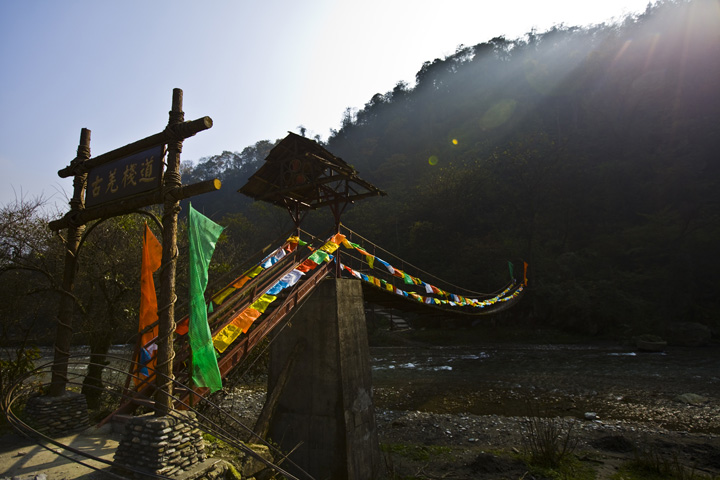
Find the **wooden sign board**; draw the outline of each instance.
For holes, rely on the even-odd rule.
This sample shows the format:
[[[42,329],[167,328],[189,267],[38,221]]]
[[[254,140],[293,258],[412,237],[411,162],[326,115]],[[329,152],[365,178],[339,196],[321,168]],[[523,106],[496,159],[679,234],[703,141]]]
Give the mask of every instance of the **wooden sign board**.
[[[87,181],[86,202],[87,208],[148,192],[161,188],[163,173],[163,161],[165,154],[165,145],[160,145],[93,168],[89,172]]]

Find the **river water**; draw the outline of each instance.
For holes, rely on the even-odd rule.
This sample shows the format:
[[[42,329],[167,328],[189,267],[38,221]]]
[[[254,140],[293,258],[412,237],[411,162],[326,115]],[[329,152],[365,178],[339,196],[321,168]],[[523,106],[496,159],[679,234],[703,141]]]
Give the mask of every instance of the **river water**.
[[[685,406],[678,403],[678,396],[689,393],[704,397],[704,407],[720,408],[720,349],[716,347],[694,348],[673,347],[662,353],[642,353],[629,348],[610,345],[559,345],[490,344],[458,347],[371,347],[371,363],[376,402],[381,408],[484,415],[494,414],[510,416],[536,414],[583,417],[590,411],[608,417],[651,420],[655,416],[670,424]],[[713,423],[704,425],[711,430],[720,429]]]
[[[720,347],[669,347],[663,353],[642,353],[628,347],[609,345],[484,344],[469,346],[448,346],[370,347],[375,404],[379,409],[509,416],[539,415],[584,417],[590,411],[605,419],[657,421],[668,427],[720,433]],[[70,366],[70,373],[79,378],[85,374],[89,353],[85,347],[78,347],[73,354],[80,354]],[[112,361],[120,371],[106,370],[103,377],[110,382],[121,384],[128,364]],[[706,399],[701,405],[689,406],[678,403],[678,396],[690,393]],[[111,348],[110,355],[128,358],[131,352],[130,346],[117,345]],[[52,360],[52,350],[47,348],[38,364]]]
[[[112,345],[108,352],[108,359],[110,368],[106,369],[103,374],[103,378],[108,382],[123,385],[125,380],[125,372],[129,370],[129,365],[128,361],[132,354],[134,346],[130,345]],[[71,379],[78,383],[82,383],[82,378],[87,374],[87,365],[90,359],[90,350],[89,346],[74,346],[71,350],[71,355],[68,367],[68,373]],[[54,351],[52,347],[39,347],[40,357],[35,363],[36,367],[40,368],[41,374],[38,380],[42,383],[49,382],[50,378],[51,364],[54,358]]]

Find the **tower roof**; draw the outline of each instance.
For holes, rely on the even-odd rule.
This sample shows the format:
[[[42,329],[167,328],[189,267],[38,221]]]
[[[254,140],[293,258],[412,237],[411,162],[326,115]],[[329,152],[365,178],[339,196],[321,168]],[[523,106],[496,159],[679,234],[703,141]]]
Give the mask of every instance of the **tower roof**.
[[[290,132],[286,137],[273,148],[267,157],[263,166],[249,178],[248,182],[237,191],[252,198],[288,208],[303,210],[315,209],[319,207],[344,205],[367,197],[387,195],[383,191],[360,178],[357,171],[345,161],[331,153],[315,141]]]

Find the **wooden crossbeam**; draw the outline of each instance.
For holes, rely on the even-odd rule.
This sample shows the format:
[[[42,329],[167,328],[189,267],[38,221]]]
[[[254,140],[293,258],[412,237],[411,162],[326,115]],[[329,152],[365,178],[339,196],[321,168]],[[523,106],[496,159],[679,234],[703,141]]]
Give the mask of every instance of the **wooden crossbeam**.
[[[163,203],[166,198],[162,191],[156,191],[120,200],[106,205],[102,205],[92,208],[69,212],[60,219],[49,222],[49,228],[53,231],[57,231],[73,225],[83,225],[93,220],[127,213],[144,207]],[[219,179],[212,179],[190,185],[186,185],[169,191],[168,194],[173,201],[177,201],[197,195],[218,190],[222,187]]]
[[[175,125],[170,125],[163,131],[105,153],[96,157],[90,158],[82,162],[78,162],[74,160],[66,167],[58,171],[58,175],[62,178],[83,174],[96,167],[153,147],[193,136],[201,131],[209,129],[213,126],[213,121],[209,116],[205,116],[192,121],[188,121]]]

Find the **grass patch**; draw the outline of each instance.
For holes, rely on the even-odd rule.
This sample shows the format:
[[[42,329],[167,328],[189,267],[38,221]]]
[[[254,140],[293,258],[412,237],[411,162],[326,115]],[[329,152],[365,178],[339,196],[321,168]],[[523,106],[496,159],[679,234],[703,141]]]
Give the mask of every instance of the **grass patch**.
[[[246,455],[244,452],[209,433],[203,433],[202,435],[205,442],[205,448],[208,455],[226,460],[234,464],[241,464]]]
[[[449,460],[452,460],[453,456],[451,447],[444,446],[401,444],[381,444],[381,449],[384,453],[397,455],[416,461],[428,461],[439,456],[443,456]]]
[[[529,464],[529,472],[533,477],[551,480],[596,480],[596,470],[594,466],[582,462],[574,456],[568,456],[559,463],[552,467],[543,467]]]
[[[636,450],[634,459],[625,463],[619,468],[618,472],[611,477],[612,480],[718,480],[720,477],[710,476],[697,472],[691,467],[684,466],[676,454],[671,456],[663,455],[651,448]]]
[[[452,463],[455,459],[452,447],[447,446],[427,445],[405,444],[381,444],[380,447],[384,455],[386,466],[386,478],[389,480],[425,480],[429,477],[425,475],[420,475],[424,467],[421,467],[416,474],[402,474],[396,471],[395,463],[393,457],[396,459],[399,457],[422,464],[429,464],[433,460],[441,459]]]

